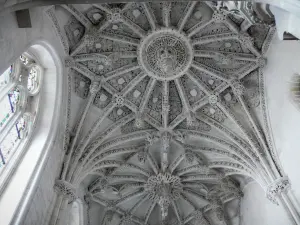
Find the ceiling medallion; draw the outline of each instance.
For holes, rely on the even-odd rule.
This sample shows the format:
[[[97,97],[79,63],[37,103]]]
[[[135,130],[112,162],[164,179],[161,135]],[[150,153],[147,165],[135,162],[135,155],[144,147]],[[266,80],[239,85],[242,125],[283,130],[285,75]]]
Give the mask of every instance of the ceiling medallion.
[[[168,208],[172,201],[177,200],[180,196],[181,191],[182,193],[182,185],[179,177],[177,176],[172,175],[168,173],[160,173],[158,174],[150,177],[145,185],[145,190],[148,194],[148,198],[157,202],[161,209],[161,214],[163,219],[167,218],[168,212]]]
[[[141,66],[149,75],[159,80],[172,80],[181,76],[185,74],[189,67],[193,59],[193,49],[188,38],[184,34],[180,32],[175,29],[167,28],[162,28],[150,33],[142,42],[139,48],[139,55],[138,59]]]

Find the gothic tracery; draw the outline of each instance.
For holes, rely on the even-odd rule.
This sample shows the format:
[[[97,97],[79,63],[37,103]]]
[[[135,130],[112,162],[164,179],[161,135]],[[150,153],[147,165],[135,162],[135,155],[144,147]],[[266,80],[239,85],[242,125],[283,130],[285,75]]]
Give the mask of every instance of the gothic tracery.
[[[26,52],[25,52],[2,74],[0,74],[0,106],[1,110],[0,117],[0,164],[0,173],[4,178],[10,170],[6,170],[6,166],[11,160],[15,162],[19,160],[16,156],[22,152],[24,144],[28,139],[30,132],[32,129],[39,106],[38,104],[40,85],[43,73],[43,69],[35,60],[33,56]]]
[[[201,2],[154,2],[150,3],[96,4],[81,12],[73,6],[67,5],[62,6],[72,15],[63,32],[58,23],[53,6],[46,11],[52,21],[67,54],[65,64],[69,69],[74,85],[69,76],[69,101],[71,102],[71,85],[76,94],[84,100],[84,107],[71,132],[70,124],[66,125],[65,143],[66,153],[63,170],[60,179],[76,188],[87,175],[97,176],[88,186],[88,195],[90,199],[106,207],[105,224],[110,224],[114,216],[119,217],[119,224],[152,224],[149,219],[155,208],[159,208],[159,221],[164,224],[187,224],[194,223],[209,224],[213,221],[223,221],[228,225],[225,209],[225,203],[243,197],[235,176],[251,177],[268,190],[267,196],[272,200],[285,191],[288,184],[288,179],[280,179],[282,175],[271,141],[266,113],[263,71],[266,61],[264,57],[273,34],[274,26],[262,23],[247,23],[247,27],[241,25],[246,20],[243,15],[236,14],[223,7],[217,7]],[[97,119],[83,136],[82,132],[89,110],[94,106],[100,110]],[[148,209],[143,214],[137,210],[142,205]],[[187,205],[185,210],[177,206],[183,202]],[[170,213],[175,215],[176,221],[170,222]],[[110,122],[107,126],[101,127],[108,118]],[[60,198],[58,205],[67,201]],[[67,193],[60,191],[60,195],[71,195]],[[128,201],[135,203],[128,208]],[[72,110],[68,108],[69,118]],[[72,199],[75,194],[72,188]],[[211,211],[210,217],[206,214]]]

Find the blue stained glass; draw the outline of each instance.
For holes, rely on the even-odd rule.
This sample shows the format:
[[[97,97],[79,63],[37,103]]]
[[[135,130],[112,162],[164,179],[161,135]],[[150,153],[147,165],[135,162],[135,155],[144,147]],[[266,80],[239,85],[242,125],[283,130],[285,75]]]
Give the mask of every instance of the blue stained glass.
[[[11,107],[11,111],[13,114],[16,110],[17,105],[20,99],[20,92],[18,88],[15,88],[15,89],[9,92],[8,95],[9,100]]]
[[[23,117],[15,124],[15,125],[8,134],[5,138],[0,145],[0,170],[6,164],[18,145],[23,138],[25,134],[26,127],[26,123]]]
[[[6,124],[15,112],[17,107],[17,105],[20,99],[20,92],[18,88],[15,88],[15,89],[11,91],[7,94],[7,98],[6,98],[1,102],[0,103],[0,109],[1,107],[0,114],[0,131]]]

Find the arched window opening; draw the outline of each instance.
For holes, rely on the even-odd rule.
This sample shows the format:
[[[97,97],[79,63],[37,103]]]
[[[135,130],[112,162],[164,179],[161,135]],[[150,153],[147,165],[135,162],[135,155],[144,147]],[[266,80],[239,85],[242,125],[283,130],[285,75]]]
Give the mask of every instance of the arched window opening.
[[[23,140],[27,137],[28,133],[29,116],[24,115],[17,121],[8,133],[7,135],[1,143],[0,146],[0,169],[8,162],[10,157],[11,157],[22,141]]]
[[[68,208],[67,219],[67,225],[83,225],[83,208],[81,200],[76,200],[70,204]]]
[[[9,120],[10,120],[17,110],[18,104],[20,100],[20,90],[16,87],[10,91],[5,95],[0,104],[1,109],[0,116],[1,121],[0,122],[0,131],[6,126]]]
[[[33,56],[26,52],[19,57],[14,64],[7,69],[1,76],[0,81],[0,106],[1,110],[0,115],[0,176],[5,169],[7,164],[8,164],[16,151],[20,151],[23,149],[32,126],[32,122],[35,120],[38,104],[39,96],[40,82],[43,70],[41,66],[37,63]]]
[[[32,224],[31,215],[34,203],[39,200],[42,194],[35,198],[37,190],[44,190],[44,186],[51,186],[50,182],[55,180],[56,176],[56,172],[45,168],[49,165],[54,168],[58,168],[62,160],[60,146],[55,140],[60,130],[65,129],[64,119],[65,105],[60,103],[67,101],[64,87],[67,78],[63,76],[64,70],[60,56],[54,47],[46,40],[36,40],[29,45],[25,53],[15,56],[15,60],[0,69],[0,74],[7,70],[8,66],[12,65],[10,74],[4,86],[0,88],[0,104],[6,103],[8,112],[12,114],[7,120],[5,120],[0,131],[0,146],[1,150],[0,161],[0,214],[5,216],[0,217],[0,224],[23,224],[25,220],[27,224]],[[8,99],[8,94],[16,90],[18,93],[11,93],[19,96],[12,102],[15,102],[15,111],[12,113]],[[45,201],[43,207],[45,213],[51,205],[51,201]],[[1,116],[5,115],[2,111],[2,105],[0,105]],[[49,196],[55,195],[50,190]],[[34,218],[34,223],[37,222]]]

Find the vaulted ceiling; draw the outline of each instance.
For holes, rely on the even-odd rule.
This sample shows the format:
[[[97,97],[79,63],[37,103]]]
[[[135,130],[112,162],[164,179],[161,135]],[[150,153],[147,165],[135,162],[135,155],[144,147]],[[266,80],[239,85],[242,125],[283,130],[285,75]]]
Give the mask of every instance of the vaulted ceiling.
[[[66,53],[65,65],[70,68],[68,76],[69,96],[65,143],[66,156],[60,180],[68,183],[75,190],[84,182],[85,194],[89,199],[106,207],[105,215],[102,222],[108,224],[213,224],[235,224],[229,219],[234,216],[227,205],[234,201],[234,211],[238,212],[239,200],[242,196],[240,182],[250,177],[265,186],[280,175],[271,143],[265,101],[263,68],[266,63],[265,55],[275,28],[262,22],[252,24],[240,11],[231,11],[211,3],[199,2],[152,2],[148,3],[107,4],[73,6],[67,5],[48,8],[46,12],[53,23]]]

